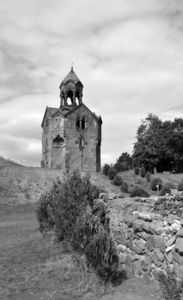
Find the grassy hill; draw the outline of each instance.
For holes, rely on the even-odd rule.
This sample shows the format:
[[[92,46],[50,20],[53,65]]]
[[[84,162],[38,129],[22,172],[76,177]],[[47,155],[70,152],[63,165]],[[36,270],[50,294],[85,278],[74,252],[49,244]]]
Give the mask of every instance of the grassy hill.
[[[93,273],[88,273],[87,269],[83,264],[82,259],[69,253],[65,253],[60,244],[54,242],[53,238],[50,235],[42,237],[39,233],[35,210],[35,205],[41,194],[50,188],[53,182],[59,175],[60,179],[64,174],[58,170],[45,170],[38,168],[25,167],[0,157],[0,164],[0,254],[0,299],[5,300],[11,299],[16,300],[47,300],[51,299],[58,300],[86,299],[119,300],[131,300],[135,299],[140,300],[159,299],[159,291],[157,285],[133,278],[130,278],[120,286],[113,288],[111,287],[104,292],[104,287],[98,285],[96,278]],[[119,192],[119,187],[115,187],[104,174],[91,173],[91,178],[92,182],[110,192]],[[122,173],[123,180],[127,181],[129,186],[139,184],[150,191],[150,187],[146,180],[139,176],[135,176],[133,171],[127,171]],[[171,181],[177,184],[182,178],[182,174],[156,174],[165,182]],[[120,201],[129,201],[129,199],[120,199]]]

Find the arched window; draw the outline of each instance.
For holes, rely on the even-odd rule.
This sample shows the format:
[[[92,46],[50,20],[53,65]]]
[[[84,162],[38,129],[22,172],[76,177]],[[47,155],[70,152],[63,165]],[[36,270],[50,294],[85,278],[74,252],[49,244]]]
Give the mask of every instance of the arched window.
[[[78,116],[76,120],[76,128],[79,130],[83,129],[81,130],[86,130],[87,128],[87,117],[82,117]]]

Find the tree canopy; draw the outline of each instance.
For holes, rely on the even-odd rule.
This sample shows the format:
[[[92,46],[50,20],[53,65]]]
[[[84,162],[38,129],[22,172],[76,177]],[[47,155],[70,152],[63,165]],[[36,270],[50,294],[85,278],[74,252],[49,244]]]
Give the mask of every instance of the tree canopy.
[[[174,170],[177,172],[183,171],[183,118],[177,118],[173,121],[163,121],[157,116],[151,113],[147,117],[146,119],[142,120],[141,124],[138,128],[136,138],[137,140],[135,144],[134,143],[133,156],[135,165],[142,166],[143,164],[147,171],[152,171],[155,166],[159,172],[164,171],[170,171]]]

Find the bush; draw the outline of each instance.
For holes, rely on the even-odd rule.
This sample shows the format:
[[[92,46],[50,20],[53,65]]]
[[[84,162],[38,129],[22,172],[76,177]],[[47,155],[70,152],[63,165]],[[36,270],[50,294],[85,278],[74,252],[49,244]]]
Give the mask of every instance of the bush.
[[[146,172],[144,167],[142,167],[140,173],[141,173],[141,177],[144,178],[145,178]]]
[[[183,280],[179,281],[177,279],[173,271],[174,270],[170,270],[170,267],[167,266],[166,270],[166,274],[162,271],[157,272],[156,276],[159,283],[161,294],[162,292],[163,299],[168,300],[181,300],[182,298],[181,296],[183,292]]]
[[[146,178],[147,182],[151,182],[151,173],[149,172],[146,173]]]
[[[128,186],[127,182],[123,181],[120,188],[121,192],[128,193]]]
[[[107,176],[108,176],[109,168],[110,170],[110,165],[109,164],[105,164],[103,168],[103,174]]]
[[[175,188],[173,184],[171,183],[167,183],[163,186],[162,187],[160,191],[160,196],[163,196],[167,194],[167,193],[170,194],[171,193],[171,189]]]
[[[57,196],[61,183],[58,179],[53,185],[53,186],[50,191],[42,195],[41,196],[38,202],[36,210],[37,217],[39,224],[39,228],[40,232],[41,232],[48,229],[53,229],[54,225],[55,225],[54,206],[54,201],[56,196]]]
[[[178,187],[178,191],[183,191],[183,179],[180,183],[179,181]]]
[[[112,181],[117,174],[117,172],[112,166],[109,170],[108,174],[110,181],[111,179]]]
[[[118,186],[122,186],[121,185],[123,181],[122,177],[120,175],[116,175],[114,178],[114,182],[113,180],[114,185]]]
[[[126,171],[125,170],[125,166],[121,163],[117,162],[118,163],[115,163],[113,167],[114,167],[117,172],[117,173],[122,172]]]
[[[135,187],[130,194],[130,197],[149,197],[150,196],[148,192],[142,188],[140,187]]]
[[[135,175],[139,175],[140,174],[140,170],[139,167],[135,167],[134,171]]]
[[[151,188],[153,191],[157,191],[157,184],[159,186],[159,190],[161,190],[162,186],[162,181],[159,177],[155,177],[155,179],[154,177],[151,183]]]
[[[110,229],[109,222],[110,220],[106,205],[102,200],[95,200],[99,195],[100,190],[89,182],[89,175],[82,177],[78,171],[75,171],[66,175],[62,183],[54,185],[50,192],[40,199],[37,211],[37,215],[39,223],[42,224],[42,219],[49,221],[52,215],[52,225],[58,241],[63,241],[63,245],[66,245],[70,249],[84,253],[86,257],[87,264],[96,270],[97,273],[105,282],[118,280],[123,277],[124,279],[124,272],[122,273],[118,272],[118,267],[119,259],[115,245],[110,233]],[[48,214],[48,207],[51,207],[51,214]],[[40,230],[42,230],[42,226],[40,226]]]

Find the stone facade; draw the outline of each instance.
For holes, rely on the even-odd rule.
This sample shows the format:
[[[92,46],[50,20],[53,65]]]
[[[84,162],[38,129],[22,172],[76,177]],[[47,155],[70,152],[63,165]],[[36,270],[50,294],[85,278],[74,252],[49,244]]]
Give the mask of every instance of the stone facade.
[[[42,125],[43,130],[42,135],[42,157],[41,166],[45,168],[67,170],[71,170],[78,169],[82,171],[94,171],[92,172],[100,171],[101,167],[101,156],[100,152],[101,144],[101,137],[102,119],[91,112],[89,108],[83,103],[82,98],[83,85],[71,67],[71,70],[62,82],[60,86],[60,108],[55,108],[47,107],[43,118]]]

